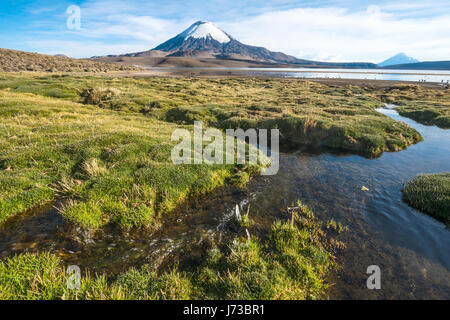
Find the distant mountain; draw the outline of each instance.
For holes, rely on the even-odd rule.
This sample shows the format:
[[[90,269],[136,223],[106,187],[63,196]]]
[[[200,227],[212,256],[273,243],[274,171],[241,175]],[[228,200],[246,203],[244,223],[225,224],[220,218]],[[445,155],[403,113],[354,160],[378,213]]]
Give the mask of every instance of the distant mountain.
[[[146,63],[153,65],[163,65],[169,63],[176,64],[176,57],[182,66],[198,66],[199,63],[210,64],[214,64],[214,60],[224,65],[224,61],[236,62],[257,63],[269,66],[275,64],[294,65],[298,67],[321,67],[344,68],[376,68],[377,66],[372,63],[333,63],[313,61],[301,59],[279,52],[274,52],[262,47],[247,45],[240,42],[219,28],[213,23],[205,21],[197,21],[181,33],[154,48],[154,49],[142,52],[119,55],[112,55],[104,57],[92,57],[98,59],[108,59],[105,61],[114,61],[128,63],[133,63],[132,58],[138,58],[134,62]]]
[[[450,61],[428,61],[426,62],[413,63],[405,64],[393,65],[385,67],[383,68],[388,69],[398,69],[419,70],[450,70]]]
[[[408,56],[404,53],[398,53],[390,58],[378,64],[379,67],[385,67],[393,65],[407,64],[412,63],[416,63],[420,61]]]

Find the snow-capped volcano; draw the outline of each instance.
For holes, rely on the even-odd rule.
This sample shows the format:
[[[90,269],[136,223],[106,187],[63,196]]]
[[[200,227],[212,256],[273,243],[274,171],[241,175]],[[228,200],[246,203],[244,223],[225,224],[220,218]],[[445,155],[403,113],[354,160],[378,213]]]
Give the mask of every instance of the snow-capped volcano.
[[[283,64],[320,67],[319,66],[361,68],[375,68],[377,65],[370,63],[328,63],[301,59],[279,52],[271,51],[265,48],[243,44],[231,36],[211,22],[203,21],[197,21],[182,32],[151,50],[140,52],[121,55],[110,55],[106,57],[93,57],[97,59],[104,59],[124,61],[128,58],[147,59],[151,65],[155,65],[169,63],[178,64],[184,66],[194,66],[206,63],[209,65],[213,64],[212,60],[219,61],[222,66],[225,60],[235,63],[244,63],[270,65]]]
[[[191,37],[194,38],[202,38],[206,39],[209,38],[217,41],[220,43],[226,43],[231,41],[230,37],[223,31],[219,29],[216,25],[210,22],[198,21],[192,25],[178,36],[183,36],[185,40]]]
[[[207,52],[211,52],[215,54],[218,54],[222,52],[224,46],[232,41],[232,38],[213,23],[204,21],[197,21],[181,33],[158,46],[153,50],[156,50],[173,53],[178,56],[183,55],[186,51],[189,55],[196,51]]]
[[[181,33],[156,47],[153,51],[160,51],[169,53],[165,56],[178,57],[194,57],[205,56],[238,59],[247,59],[261,61],[280,62],[280,61],[288,63],[297,61],[297,58],[280,53],[272,52],[264,48],[251,46],[243,44],[238,41],[216,26],[214,23],[205,21],[197,21]]]
[[[383,67],[385,67],[394,65],[407,64],[420,62],[418,60],[408,56],[404,53],[399,53],[394,56],[393,56],[386,60],[378,64],[378,66]]]

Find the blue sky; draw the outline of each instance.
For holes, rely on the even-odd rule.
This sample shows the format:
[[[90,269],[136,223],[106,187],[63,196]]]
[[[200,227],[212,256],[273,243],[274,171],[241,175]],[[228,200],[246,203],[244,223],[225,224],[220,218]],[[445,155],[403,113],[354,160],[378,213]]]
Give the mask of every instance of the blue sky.
[[[115,54],[148,50],[180,32],[197,20],[209,20],[243,43],[264,46],[272,50],[281,51],[302,58],[330,61],[362,61],[379,62],[399,52],[403,52],[420,60],[450,60],[450,0],[414,1],[306,1],[288,0],[271,1],[251,0],[188,0],[180,1],[168,0],[160,1],[114,0],[60,1],[38,0],[30,1],[2,1],[0,9],[0,47],[28,51],[52,54],[59,53],[78,58],[96,55]],[[71,4],[81,7],[81,30],[68,30],[66,22],[69,16],[66,11]]]

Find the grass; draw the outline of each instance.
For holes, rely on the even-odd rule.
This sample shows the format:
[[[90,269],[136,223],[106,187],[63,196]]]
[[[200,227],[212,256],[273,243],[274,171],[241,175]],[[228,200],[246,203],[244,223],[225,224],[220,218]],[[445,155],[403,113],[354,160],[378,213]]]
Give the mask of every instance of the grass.
[[[81,289],[70,291],[67,287],[67,276],[60,260],[51,254],[23,254],[4,261],[0,263],[0,299],[264,299],[317,299],[326,297],[327,284],[325,280],[328,273],[334,265],[331,256],[331,248],[321,222],[317,220],[307,206],[301,205],[294,223],[278,221],[274,223],[265,242],[255,236],[245,237],[236,237],[227,249],[210,248],[207,253],[207,259],[191,274],[176,269],[166,272],[158,272],[148,265],[139,269],[131,269],[114,279],[107,279],[103,276],[84,274],[81,280]]]
[[[72,290],[68,288],[67,283],[68,278],[59,258],[48,253],[36,254],[30,254],[28,253],[19,255],[0,263],[0,300],[44,300],[67,299],[118,299],[122,297],[119,288],[109,286],[105,277],[101,276],[96,276],[84,275],[81,280],[81,286],[79,290]]]
[[[174,165],[169,157],[173,146],[170,138],[173,130],[182,126],[149,118],[139,113],[113,111],[62,99],[5,89],[0,91],[0,119],[2,126],[0,133],[0,223],[5,221],[8,217],[62,198],[68,199],[60,213],[69,221],[88,229],[96,230],[107,224],[114,224],[122,228],[129,228],[137,226],[158,227],[158,215],[172,210],[187,197],[204,194],[229,181],[240,182],[239,176],[257,173],[258,166],[251,166],[241,169],[236,165]]]
[[[403,190],[403,199],[411,206],[423,212],[428,214],[450,227],[450,173],[442,173],[440,174],[424,174],[416,177],[406,184]]]

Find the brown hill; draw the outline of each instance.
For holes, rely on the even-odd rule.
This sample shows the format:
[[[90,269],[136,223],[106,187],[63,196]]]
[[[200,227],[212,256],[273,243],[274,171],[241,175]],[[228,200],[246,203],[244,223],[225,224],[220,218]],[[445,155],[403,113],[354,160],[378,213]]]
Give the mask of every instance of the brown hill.
[[[38,71],[51,72],[104,72],[130,70],[139,70],[135,66],[119,64],[99,62],[95,61],[69,58],[61,55],[56,56],[33,53],[0,48],[0,72]]]

